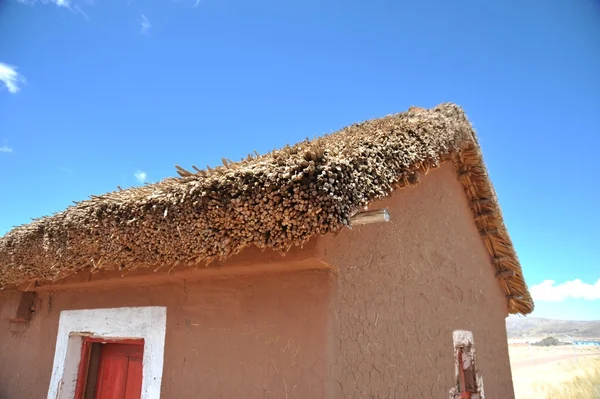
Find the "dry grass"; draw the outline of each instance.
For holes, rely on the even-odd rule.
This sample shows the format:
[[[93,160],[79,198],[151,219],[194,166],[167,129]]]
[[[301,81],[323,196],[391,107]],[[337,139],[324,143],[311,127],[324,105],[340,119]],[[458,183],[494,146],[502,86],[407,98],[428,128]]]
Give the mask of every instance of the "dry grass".
[[[511,358],[515,395],[517,399],[600,399],[600,351],[596,349],[542,348],[511,348]]]
[[[588,358],[578,364],[571,382],[557,387],[549,387],[546,391],[546,398],[551,399],[595,399],[600,398],[600,359],[596,358],[590,359]]]

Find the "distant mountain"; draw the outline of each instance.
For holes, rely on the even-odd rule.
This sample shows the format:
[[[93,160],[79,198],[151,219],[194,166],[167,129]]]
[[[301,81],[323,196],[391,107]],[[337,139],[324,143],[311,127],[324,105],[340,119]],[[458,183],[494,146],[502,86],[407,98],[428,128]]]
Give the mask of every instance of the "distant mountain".
[[[592,321],[580,321],[558,320],[530,317],[511,316],[506,319],[506,323],[508,338],[532,337],[547,336],[566,334],[575,338],[600,338],[600,320]]]

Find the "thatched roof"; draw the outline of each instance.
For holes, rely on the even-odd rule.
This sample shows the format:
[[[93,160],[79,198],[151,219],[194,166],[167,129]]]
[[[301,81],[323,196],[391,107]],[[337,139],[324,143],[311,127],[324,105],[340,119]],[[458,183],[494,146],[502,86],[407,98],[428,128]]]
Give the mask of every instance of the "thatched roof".
[[[102,269],[131,270],[140,267],[158,268],[166,265],[207,263],[216,259],[223,260],[251,245],[283,251],[306,242],[312,236],[334,232],[348,225],[352,215],[371,201],[389,195],[394,188],[418,183],[418,173],[438,166],[442,161],[453,160],[472,206],[475,221],[485,241],[508,299],[509,309],[512,313],[530,313],[534,305],[524,281],[520,265],[503,222],[496,196],[486,171],[474,132],[462,109],[452,104],[444,104],[429,110],[417,109],[353,125],[329,135],[235,163],[225,160],[219,168],[190,172],[178,167],[181,177],[169,178],[157,183],[113,192],[77,203],[64,211],[16,228],[0,239],[0,286],[5,288],[33,281],[60,279],[87,267],[93,271]]]

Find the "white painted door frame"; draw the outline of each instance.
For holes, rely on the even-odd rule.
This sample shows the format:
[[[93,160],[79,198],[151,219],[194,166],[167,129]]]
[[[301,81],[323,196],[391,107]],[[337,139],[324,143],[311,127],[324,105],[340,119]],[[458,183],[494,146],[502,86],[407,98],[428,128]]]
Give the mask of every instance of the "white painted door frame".
[[[72,310],[61,311],[60,316],[52,374],[47,399],[73,399],[74,397],[81,354],[82,337],[87,336],[111,339],[144,339],[142,390],[141,399],[159,399],[162,378],[166,324],[166,307],[125,307],[121,308]]]

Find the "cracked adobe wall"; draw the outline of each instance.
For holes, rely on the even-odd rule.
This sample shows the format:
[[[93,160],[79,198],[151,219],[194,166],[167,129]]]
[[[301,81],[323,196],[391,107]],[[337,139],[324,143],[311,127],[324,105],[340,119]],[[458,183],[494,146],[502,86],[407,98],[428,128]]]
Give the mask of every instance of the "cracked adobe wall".
[[[489,255],[472,220],[472,215],[451,162],[423,177],[420,186],[399,190],[391,197],[369,208],[389,207],[391,222],[357,227],[334,236],[323,237],[318,244],[324,260],[339,270],[332,305],[330,353],[332,357],[328,393],[331,398],[399,398],[406,397],[447,398],[450,388],[455,384],[453,342],[453,330],[473,331],[476,346],[478,367],[482,372],[487,398],[514,398],[509,362],[505,322],[507,310],[504,296],[495,278]]]
[[[17,330],[5,320],[0,321],[0,399],[46,397],[51,374],[60,310],[72,309],[108,308],[130,306],[167,306],[165,357],[161,393],[163,398],[323,398],[326,377],[326,333],[329,303],[330,273],[325,270],[217,279],[207,279],[183,285],[171,284],[156,286],[133,286],[107,290],[46,292],[38,292],[40,308],[26,329]],[[0,295],[0,309],[7,298]]]
[[[386,398],[420,397],[445,399],[454,382],[453,330],[463,329],[473,331],[477,352],[478,365],[483,375],[487,398],[513,398],[504,322],[506,306],[484,246],[478,235],[452,164],[447,164],[424,178],[419,186],[398,191],[394,196],[376,205],[390,207],[391,223],[364,226],[314,240],[302,253],[314,258],[316,250],[338,272],[314,271],[271,273],[241,277],[205,278],[195,282],[148,285],[132,278],[106,281],[106,285],[87,290],[84,282],[78,289],[56,292],[38,292],[39,309],[25,330],[0,319],[0,398],[45,398],[50,380],[60,310],[154,305],[168,307],[162,392],[164,398]],[[9,301],[9,293],[1,293],[0,308]]]

